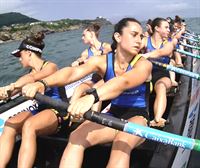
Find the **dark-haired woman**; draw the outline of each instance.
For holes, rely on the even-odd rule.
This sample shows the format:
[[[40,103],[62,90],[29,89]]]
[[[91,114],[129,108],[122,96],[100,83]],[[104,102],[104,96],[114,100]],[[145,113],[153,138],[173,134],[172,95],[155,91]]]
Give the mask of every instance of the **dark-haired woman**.
[[[63,68],[54,74],[44,79],[46,83],[50,86],[64,85],[77,80],[95,71],[97,73],[104,79],[105,83],[96,89],[90,90],[91,92],[71,103],[71,104],[68,110],[73,117],[81,118],[85,112],[91,108],[93,104],[99,101],[111,100],[111,107],[108,114],[118,118],[122,118],[141,125],[146,126],[148,125],[148,115],[146,98],[147,94],[146,93],[147,89],[145,81],[147,80],[151,72],[152,64],[147,60],[142,57],[136,57],[136,56],[140,50],[141,46],[142,27],[138,21],[132,18],[124,18],[118,22],[115,26],[113,37],[112,52],[106,55],[92,57],[84,64],[80,66]],[[84,121],[70,136],[69,142],[64,152],[60,165],[61,168],[70,167],[81,167],[85,149],[91,146],[102,143],[113,142],[111,154],[107,167],[129,167],[130,156],[132,149],[144,142],[145,139],[135,136],[110,128],[88,121]],[[44,87],[41,83],[37,82],[33,84],[29,84],[22,89],[28,97],[33,97],[37,91],[43,92]],[[131,65],[132,60],[135,63]]]
[[[144,32],[144,36],[147,37],[151,36],[152,34],[152,26],[151,28],[152,20],[150,19],[149,18],[146,24],[146,32]]]
[[[169,72],[163,69],[157,68],[159,67],[154,66],[152,72],[152,81],[156,95],[156,96],[154,104],[154,118],[150,123],[151,126],[159,126],[161,127],[165,125],[166,120],[162,117],[166,109],[167,101],[167,91],[171,88],[172,84]],[[171,41],[170,39],[169,41],[169,32],[170,34],[169,24],[167,20],[163,18],[155,18],[152,22],[152,30],[153,34],[149,37],[143,39],[142,49],[144,47],[147,53],[164,47],[167,43]],[[149,59],[163,63],[168,64],[170,63],[171,54],[167,55],[165,55],[160,57],[159,55],[155,56],[159,58],[153,58],[149,57]]]
[[[99,40],[100,26],[97,24],[91,24],[85,28],[82,35],[82,39],[84,44],[89,45],[89,48],[84,50],[81,55],[81,57],[76,60],[76,61],[72,63],[72,66],[77,66],[84,63],[85,62],[90,58],[94,56],[99,56],[104,55],[111,51],[111,47],[109,43],[101,42]],[[103,81],[99,75],[94,73],[92,76],[92,80],[91,81],[87,81],[81,84],[77,87],[75,89],[70,101],[74,101],[80,97],[85,91],[86,90],[90,88],[95,84],[95,86],[99,86],[103,84]],[[100,111],[101,107],[101,102],[97,102],[93,107],[93,110],[96,111]]]
[[[39,104],[37,109],[30,111],[23,111],[12,117],[7,120],[4,127],[3,132],[0,138],[0,167],[5,168],[9,161],[11,157],[15,142],[16,135],[22,134],[22,140],[18,160],[18,167],[23,168],[27,168],[32,167],[35,159],[36,151],[36,135],[42,135],[51,134],[57,131],[59,121],[57,116],[56,111],[47,106],[43,104]],[[57,71],[57,65],[52,62],[47,61],[42,58],[42,51],[45,45],[43,41],[44,37],[45,37],[43,33],[39,32],[23,40],[18,49],[12,52],[13,55],[19,58],[20,62],[24,68],[31,68],[31,72],[21,77],[15,82],[11,84],[0,89],[0,99],[6,99],[10,96],[16,94],[17,92],[21,92],[21,90],[24,85],[38,81],[52,74]],[[58,91],[58,87],[53,87],[48,89],[45,94],[55,99],[61,99]]]
[[[100,28],[101,27],[97,24],[92,24],[88,26],[84,29],[84,30],[82,34],[82,39],[84,44],[89,45],[89,48],[84,50],[81,54],[81,57],[76,60],[76,61],[72,63],[72,66],[77,66],[85,62],[89,58],[93,56],[106,54],[111,51],[111,47],[110,44],[104,42],[100,42],[98,38],[99,38]]]
[[[178,41],[181,37],[185,30],[185,26],[183,26],[179,33],[175,35],[169,36],[170,32],[169,25],[168,21],[163,18],[155,18],[152,22],[152,26],[153,34],[152,36],[145,39],[143,39],[142,48],[145,48],[147,53],[146,56],[146,58],[152,59],[159,62],[169,64],[175,48],[177,47]],[[154,104],[154,118],[150,123],[151,126],[156,126],[161,127],[165,126],[166,119],[162,118],[162,117],[166,109],[167,103],[167,95],[166,95],[168,91],[172,86],[176,86],[177,84],[175,80],[175,74],[171,73],[171,74],[167,71],[163,69],[163,70],[159,68],[155,67],[153,67],[152,76],[152,80],[154,87],[155,92],[156,94],[156,98]],[[155,50],[154,54],[151,52]]]

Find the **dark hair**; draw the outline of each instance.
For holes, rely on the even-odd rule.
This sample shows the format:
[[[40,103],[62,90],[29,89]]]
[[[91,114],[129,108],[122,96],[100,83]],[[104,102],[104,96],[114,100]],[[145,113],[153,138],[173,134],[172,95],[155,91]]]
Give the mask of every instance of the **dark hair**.
[[[115,51],[117,46],[117,42],[114,37],[114,33],[119,32],[117,33],[122,34],[122,32],[123,28],[128,26],[128,22],[135,22],[139,24],[140,25],[142,24],[137,20],[134,18],[124,18],[122,19],[116,24],[114,28],[114,32],[112,38],[113,42],[111,46],[112,50],[113,53]]]
[[[150,19],[148,19],[147,23],[145,23],[151,26],[152,24],[152,20]]]
[[[35,34],[33,34],[22,41],[20,45],[17,49],[10,53],[12,54],[12,55],[16,57],[20,57],[20,52],[23,50],[28,50],[34,52],[37,56],[41,57],[43,48],[45,47],[45,44],[43,40],[45,37],[44,33],[43,32],[39,32]]]
[[[158,26],[158,28],[161,24],[161,22],[166,21],[167,23],[167,20],[163,18],[155,18],[152,22],[152,26],[151,24],[152,28],[152,32],[154,33],[155,31],[155,27]]]
[[[181,24],[182,20],[178,15],[176,15],[174,21],[176,23]]]
[[[170,17],[168,17],[165,19],[170,21],[168,22],[172,22],[174,20]]]
[[[87,31],[94,32],[97,38],[99,35],[100,29],[100,25],[96,23],[90,25],[85,28]]]
[[[43,50],[43,49],[45,46],[45,44],[43,40],[45,38],[45,34],[42,32],[38,32],[34,34],[33,34],[25,39],[23,42],[30,45],[38,48],[42,50]],[[40,56],[40,54],[36,52],[36,54],[39,54]]]

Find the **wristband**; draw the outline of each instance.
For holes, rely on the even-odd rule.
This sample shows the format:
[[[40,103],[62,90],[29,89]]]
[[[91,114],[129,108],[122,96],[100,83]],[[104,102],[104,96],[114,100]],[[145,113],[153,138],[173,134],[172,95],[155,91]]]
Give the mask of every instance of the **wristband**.
[[[40,80],[36,81],[39,82],[43,84],[45,92],[47,89],[48,87],[49,89],[49,87],[46,81],[44,80]]]
[[[80,65],[84,64],[84,61],[78,61],[78,65]]]
[[[95,100],[94,99],[94,104],[98,102],[99,101],[99,97],[97,93],[97,90],[94,88],[92,88],[88,90],[87,89],[86,94],[90,95],[90,94],[94,96]]]

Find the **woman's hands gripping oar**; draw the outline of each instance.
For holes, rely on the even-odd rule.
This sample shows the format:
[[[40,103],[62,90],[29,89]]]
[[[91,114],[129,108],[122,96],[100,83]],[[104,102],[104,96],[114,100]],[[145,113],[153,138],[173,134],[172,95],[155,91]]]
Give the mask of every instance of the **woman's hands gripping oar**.
[[[94,122],[125,132],[148,139],[166,144],[167,144],[187,149],[193,150],[200,151],[200,140],[190,138],[162,131],[146,127],[136,124],[120,119],[101,113],[97,113],[92,111],[89,111],[84,114],[84,118],[93,122]],[[61,109],[67,112],[61,112],[61,116],[66,116],[68,112],[67,111],[69,104],[62,101],[55,100],[49,97],[39,94],[41,93],[36,93],[35,98],[37,100],[47,104],[52,105],[52,107]]]

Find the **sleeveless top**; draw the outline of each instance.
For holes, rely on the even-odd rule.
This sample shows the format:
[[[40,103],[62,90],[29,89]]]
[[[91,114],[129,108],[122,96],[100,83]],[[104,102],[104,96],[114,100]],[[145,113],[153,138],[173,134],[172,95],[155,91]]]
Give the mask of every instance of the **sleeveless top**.
[[[94,72],[92,76],[91,82],[92,81],[93,83],[97,83],[100,79],[101,81],[101,78],[98,74]],[[94,54],[91,49],[91,47],[89,47],[88,50],[88,58],[86,59],[88,59],[93,56],[94,56]],[[101,55],[103,55],[103,42],[102,42],[100,47],[99,50],[100,52],[101,50]]]
[[[163,57],[155,58],[151,58],[148,60],[153,60],[154,61],[163,63],[168,64],[169,64],[170,60],[170,57],[168,56],[161,56]],[[146,52],[150,52],[154,50],[156,50],[156,48],[154,48],[152,44],[151,37],[148,37],[147,43]],[[171,41],[171,39],[167,39],[169,40],[163,42],[160,47],[161,48],[163,48],[164,44],[169,41]],[[158,67],[153,65],[153,71],[156,70],[158,70]]]
[[[50,87],[52,88],[47,88],[46,92],[45,90],[45,95],[53,98],[54,99],[61,99],[61,97],[59,93],[59,88],[57,87]],[[48,63],[49,62],[45,60],[43,63],[42,67],[40,68],[40,72]]]
[[[88,58],[90,58],[90,57],[94,56],[94,54],[91,49],[91,47],[89,47],[88,50]],[[101,55],[103,55],[103,42],[102,42],[100,47],[99,50],[100,52],[101,50]]]
[[[142,85],[129,89],[120,94],[120,95],[111,101],[111,105],[124,107],[126,108],[130,107],[135,108],[144,108],[147,106],[146,101],[146,84],[145,81]],[[115,77],[116,77],[114,70],[114,56],[112,52],[111,52],[107,54],[107,68],[105,73],[104,80],[107,81]],[[130,70],[134,69],[134,65],[132,68],[131,63],[130,63],[126,71],[126,72]],[[134,60],[133,58],[132,62]]]

